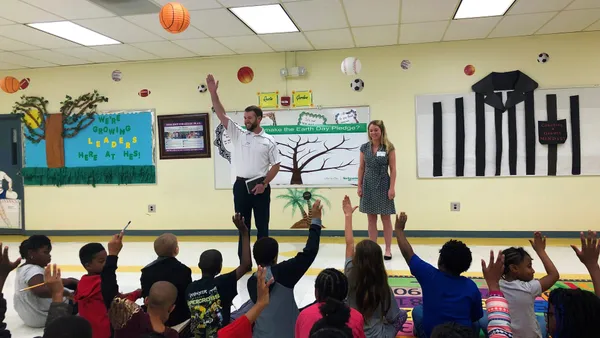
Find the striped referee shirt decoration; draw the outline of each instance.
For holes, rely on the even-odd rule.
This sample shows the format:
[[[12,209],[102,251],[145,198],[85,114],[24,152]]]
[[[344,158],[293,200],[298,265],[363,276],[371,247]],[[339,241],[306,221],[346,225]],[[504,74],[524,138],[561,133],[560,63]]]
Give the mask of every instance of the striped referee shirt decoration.
[[[425,178],[532,176],[600,175],[600,103],[600,88],[537,89],[539,84],[519,70],[505,73],[491,73],[471,87],[474,92],[466,94],[422,95],[416,97],[416,120],[418,177]]]

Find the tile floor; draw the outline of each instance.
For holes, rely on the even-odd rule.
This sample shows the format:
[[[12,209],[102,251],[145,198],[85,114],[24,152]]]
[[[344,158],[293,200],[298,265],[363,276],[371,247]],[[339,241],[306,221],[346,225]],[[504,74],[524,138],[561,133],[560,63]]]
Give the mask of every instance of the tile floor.
[[[122,292],[131,291],[139,287],[139,269],[155,258],[152,242],[137,242],[126,242],[119,259],[120,272],[118,272],[118,280]],[[314,280],[321,269],[329,267],[343,268],[344,258],[344,245],[322,241],[318,257],[307,274],[296,287],[294,291],[299,308],[314,301]],[[204,249],[217,248],[224,254],[224,271],[229,271],[238,265],[237,243],[230,240],[222,242],[181,242],[179,260],[193,268],[194,273],[193,278],[197,280],[200,276],[197,266],[199,255]],[[79,262],[78,255],[79,249],[85,242],[66,242],[62,241],[53,243],[52,261],[62,266],[64,277],[80,278],[84,271]],[[547,251],[564,278],[584,278],[588,275],[584,266],[578,261],[571,248],[561,243],[562,246],[549,246]],[[25,327],[13,309],[14,271],[9,277],[3,291],[8,304],[6,322],[14,337],[25,338],[41,335],[42,330]],[[474,260],[468,275],[480,275],[481,267],[479,263],[482,258],[488,258],[490,249],[498,250],[504,247],[470,245]],[[408,268],[398,249],[395,245],[393,251],[394,259],[385,263],[389,274],[408,274]],[[433,264],[437,263],[439,244],[417,245],[413,248],[423,259]],[[280,261],[287,259],[303,249],[305,243],[295,242],[280,242]],[[249,298],[246,286],[247,276],[238,282],[238,295],[234,301],[234,306],[238,307]],[[12,259],[17,258],[19,242],[7,242]],[[544,272],[541,262],[534,256],[534,269],[539,272]],[[489,244],[500,243],[495,239],[489,239]],[[97,241],[107,242],[106,237]],[[533,250],[528,250],[533,254]]]

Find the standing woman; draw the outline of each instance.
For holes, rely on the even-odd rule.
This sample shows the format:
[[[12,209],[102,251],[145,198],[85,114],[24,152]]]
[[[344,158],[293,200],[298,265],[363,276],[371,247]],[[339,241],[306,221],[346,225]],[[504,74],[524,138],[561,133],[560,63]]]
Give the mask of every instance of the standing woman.
[[[377,242],[378,233],[377,226],[377,216],[380,215],[383,224],[385,245],[384,260],[392,260],[391,247],[393,231],[391,215],[396,213],[394,201],[395,195],[396,169],[396,162],[395,149],[392,143],[388,140],[383,120],[374,120],[369,123],[368,130],[369,141],[361,146],[360,163],[358,177],[358,194],[360,198],[360,212],[368,214],[368,232],[370,240]]]

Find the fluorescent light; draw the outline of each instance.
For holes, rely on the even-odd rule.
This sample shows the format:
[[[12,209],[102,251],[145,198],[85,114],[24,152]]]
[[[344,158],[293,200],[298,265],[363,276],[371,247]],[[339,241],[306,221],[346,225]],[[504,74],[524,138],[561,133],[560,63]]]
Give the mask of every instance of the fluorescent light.
[[[516,0],[462,0],[460,5],[453,19],[459,19],[483,17],[497,16],[501,16],[505,14],[515,1]]]
[[[299,30],[289,17],[281,5],[275,4],[276,5],[253,6],[230,8],[230,11],[235,15],[257,34],[281,33],[294,32],[298,32]]]
[[[26,25],[31,27],[59,37],[85,46],[94,46],[107,45],[122,44],[120,42],[76,24],[68,21],[62,21],[58,22],[34,23]]]

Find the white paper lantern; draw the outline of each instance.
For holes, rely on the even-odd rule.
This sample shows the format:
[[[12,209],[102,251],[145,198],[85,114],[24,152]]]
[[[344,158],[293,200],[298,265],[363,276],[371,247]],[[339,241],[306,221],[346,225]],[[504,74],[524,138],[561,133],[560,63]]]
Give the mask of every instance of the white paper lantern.
[[[355,75],[361,72],[361,63],[359,59],[354,57],[346,57],[348,58],[344,59],[341,65],[341,70],[343,74],[348,75]]]

